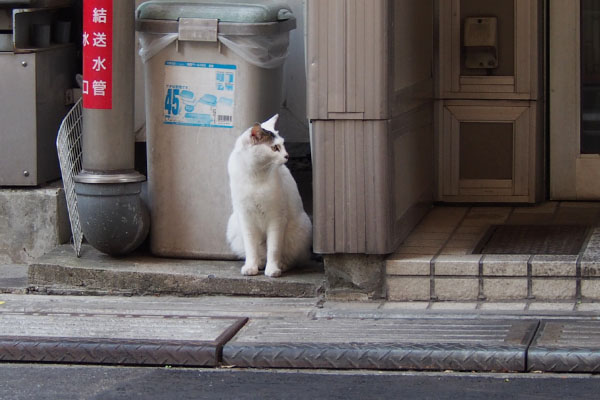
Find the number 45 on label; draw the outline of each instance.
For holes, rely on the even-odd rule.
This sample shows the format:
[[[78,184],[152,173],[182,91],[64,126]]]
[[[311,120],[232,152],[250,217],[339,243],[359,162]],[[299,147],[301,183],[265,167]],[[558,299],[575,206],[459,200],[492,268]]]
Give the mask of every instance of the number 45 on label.
[[[178,89],[173,89],[169,88],[166,95],[164,108],[165,110],[165,114],[170,115],[178,115],[180,111],[180,98],[179,100],[180,90]]]

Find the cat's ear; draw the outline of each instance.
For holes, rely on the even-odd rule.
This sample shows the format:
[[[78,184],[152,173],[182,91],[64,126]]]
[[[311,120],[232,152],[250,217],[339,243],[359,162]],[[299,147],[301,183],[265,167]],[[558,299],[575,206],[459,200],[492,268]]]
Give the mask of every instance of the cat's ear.
[[[273,132],[277,132],[276,126],[278,119],[279,115],[277,114],[276,114],[269,119],[262,124],[265,128],[266,129]]]
[[[251,133],[250,134],[251,138],[255,143],[261,139],[262,135],[262,129],[260,124],[259,123],[255,123],[252,127],[251,129]]]

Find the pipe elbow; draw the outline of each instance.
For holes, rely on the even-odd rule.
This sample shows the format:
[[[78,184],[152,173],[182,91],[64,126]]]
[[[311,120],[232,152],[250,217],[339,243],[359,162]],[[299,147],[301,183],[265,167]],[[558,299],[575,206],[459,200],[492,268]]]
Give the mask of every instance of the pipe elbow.
[[[148,209],[140,197],[141,189],[141,182],[117,183],[109,184],[76,182],[77,203],[82,230],[87,241],[95,248],[111,256],[120,256],[130,253],[140,246],[148,235],[150,222]]]

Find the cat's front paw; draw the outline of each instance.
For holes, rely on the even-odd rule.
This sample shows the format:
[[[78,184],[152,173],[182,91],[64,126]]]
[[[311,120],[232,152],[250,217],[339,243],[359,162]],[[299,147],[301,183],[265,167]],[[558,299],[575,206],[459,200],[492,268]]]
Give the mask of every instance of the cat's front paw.
[[[249,276],[253,276],[258,274],[259,270],[258,266],[245,264],[242,268],[241,271],[242,275]]]
[[[282,269],[275,265],[271,264],[267,264],[266,268],[265,269],[265,275],[271,277],[280,277],[282,273]]]

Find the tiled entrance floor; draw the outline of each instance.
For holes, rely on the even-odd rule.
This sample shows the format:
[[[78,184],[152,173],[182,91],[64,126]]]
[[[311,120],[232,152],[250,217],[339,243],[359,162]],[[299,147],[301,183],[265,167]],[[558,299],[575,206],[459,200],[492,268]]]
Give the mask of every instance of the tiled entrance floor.
[[[467,207],[441,206],[433,208],[393,255],[388,259],[386,267],[388,299],[398,301],[488,301],[521,300],[551,301],[560,300],[600,300],[600,202],[547,202],[536,206]],[[472,254],[476,247],[491,226],[500,224],[529,225],[584,225],[592,227],[578,255],[523,254]]]

